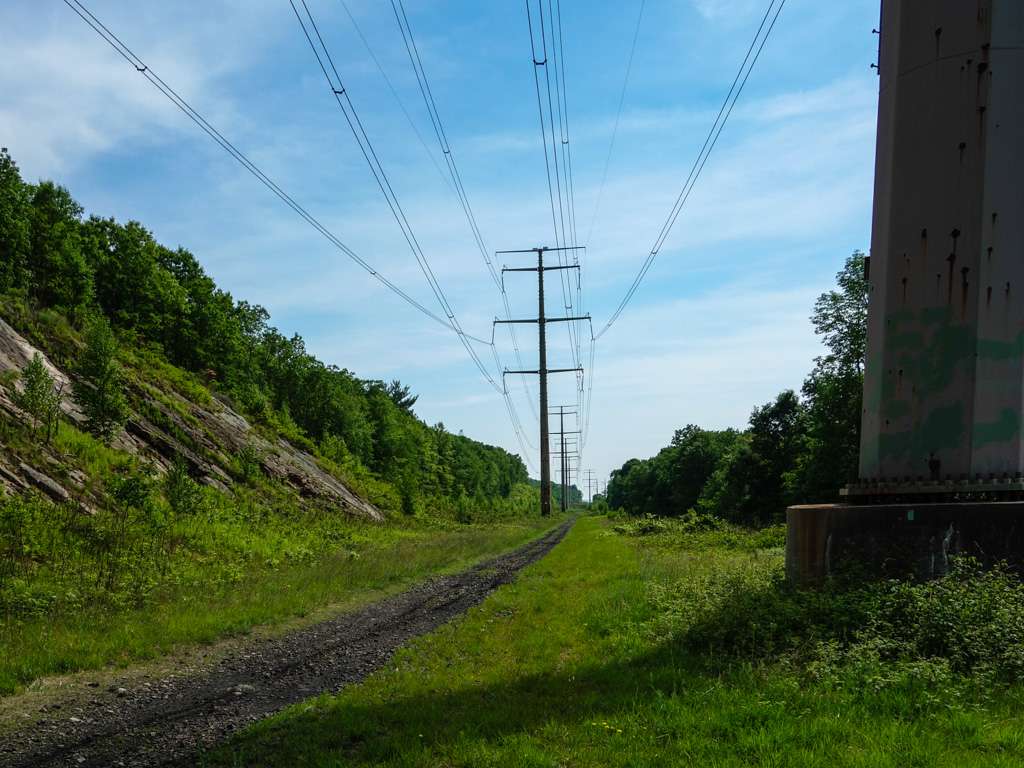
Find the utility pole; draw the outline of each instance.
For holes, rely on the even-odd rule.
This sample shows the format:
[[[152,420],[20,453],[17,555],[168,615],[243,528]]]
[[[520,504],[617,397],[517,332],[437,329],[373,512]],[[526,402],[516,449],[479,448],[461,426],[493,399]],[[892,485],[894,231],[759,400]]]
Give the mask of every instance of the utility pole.
[[[579,264],[544,266],[544,254],[549,251],[562,251],[583,250],[583,246],[554,248],[543,247],[521,250],[500,251],[496,254],[510,254],[535,253],[537,257],[537,267],[502,268],[502,284],[505,272],[538,272],[538,312],[536,318],[522,319],[494,320],[494,324],[523,324],[536,323],[538,327],[539,353],[538,370],[504,371],[503,378],[509,374],[534,374],[539,375],[541,479],[541,516],[549,516],[551,511],[550,451],[547,376],[552,373],[573,372],[582,374],[582,367],[549,369],[547,365],[546,330],[547,323],[559,322],[590,321],[590,315],[548,318],[545,311],[544,275],[546,271],[570,269],[579,269]]]
[[[592,503],[593,499],[593,493],[592,488],[594,481],[594,471],[595,470],[591,469],[586,470],[586,475],[588,494],[588,503]]]
[[[553,451],[553,454],[560,457],[562,465],[562,474],[561,483],[564,487],[563,495],[566,501],[566,507],[567,509],[571,499],[572,486],[573,478],[577,471],[579,459],[578,445],[571,443],[567,439],[565,452]]]
[[[568,485],[566,479],[569,471],[566,446],[566,435],[571,434],[581,434],[580,430],[571,431],[567,432],[565,429],[564,418],[566,414],[573,415],[577,415],[577,422],[579,418],[579,412],[576,410],[566,410],[568,406],[560,405],[558,408],[559,422],[560,428],[558,433],[560,437],[561,447],[561,472],[562,490],[561,507],[563,512],[566,512],[568,508]]]

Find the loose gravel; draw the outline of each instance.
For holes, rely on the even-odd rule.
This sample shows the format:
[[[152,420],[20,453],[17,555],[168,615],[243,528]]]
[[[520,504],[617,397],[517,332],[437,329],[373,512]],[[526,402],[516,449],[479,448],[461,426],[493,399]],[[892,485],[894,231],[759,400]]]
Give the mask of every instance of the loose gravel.
[[[337,617],[279,637],[260,640],[220,659],[208,669],[188,670],[146,683],[133,676],[96,687],[92,698],[64,706],[55,702],[48,704],[31,725],[5,735],[0,746],[0,766],[12,768],[44,768],[60,766],[194,766],[200,753],[224,741],[230,734],[281,709],[321,693],[337,691],[382,667],[399,647],[412,638],[428,633],[484,600],[490,592],[512,581],[521,569],[543,557],[564,537],[572,523],[568,522],[524,546],[458,574],[434,578],[407,591]]]

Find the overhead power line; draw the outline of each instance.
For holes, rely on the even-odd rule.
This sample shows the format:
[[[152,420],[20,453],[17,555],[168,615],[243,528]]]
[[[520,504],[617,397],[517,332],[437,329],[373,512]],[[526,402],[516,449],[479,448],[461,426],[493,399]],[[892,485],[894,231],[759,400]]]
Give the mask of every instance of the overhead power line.
[[[439,176],[446,186],[454,193],[455,191],[420,131],[374,51],[345,0],[339,0],[345,12],[368,54],[385,82],[388,88],[422,147],[426,152]]]
[[[308,27],[294,0],[288,0],[291,6],[336,102],[342,113],[387,203],[389,208],[435,297],[451,324],[455,329],[469,356],[487,382],[501,395],[504,390],[496,382],[464,333],[454,311],[423,250],[402,207],[345,87],[315,20],[305,0],[300,0],[309,23]]]
[[[701,174],[718,140],[777,21],[786,1],[771,0],[716,118],[680,192],[650,251],[635,278],[614,312],[595,338],[599,339],[611,328],[628,304],[659,253]]]
[[[552,53],[554,57],[554,68],[563,170],[567,202],[570,242],[575,249],[571,252],[575,265],[579,266],[579,255],[581,251],[575,248],[578,244],[576,218],[575,192],[569,124],[568,87],[565,65],[566,60],[561,8],[561,0],[556,0],[552,8],[552,0],[548,0],[548,5],[552,42]],[[577,269],[575,308],[582,313],[582,269]],[[572,341],[575,346],[575,358],[578,363],[581,359],[580,346],[580,330],[578,326],[572,325],[573,335]],[[577,380],[577,407],[582,405],[582,391],[583,379],[581,373]],[[565,274],[568,284],[568,294],[572,295],[571,275]],[[570,298],[567,309],[572,312],[574,305]]]
[[[500,287],[501,282],[489,255],[467,195],[435,101],[413,35],[404,7],[401,0],[391,0],[391,5],[403,39],[404,44],[412,66],[437,139],[440,145],[461,205],[477,245],[491,277],[496,286]]]
[[[392,186],[375,149],[363,125],[306,0],[299,0],[309,23],[308,27],[294,0],[289,0],[291,6],[336,102],[342,113],[407,243],[438,302],[454,327],[458,329],[460,340],[479,371],[492,387],[503,397],[515,433],[525,456],[529,456],[525,449],[523,428],[503,382],[499,387],[464,334],[453,309],[438,281]],[[450,151],[442,130],[439,136],[449,167],[453,168]],[[465,200],[465,193],[456,170],[453,176],[461,200]],[[500,374],[502,368],[492,338],[490,345]]]
[[[466,333],[454,324],[430,310],[392,282],[340,240],[337,236],[268,176],[200,113],[196,110],[154,71],[83,4],[78,0],[64,0],[65,4],[117,53],[255,178],[334,246],[375,279],[411,306],[435,322],[456,333],[464,343],[468,341],[491,346],[491,342]],[[520,442],[525,459],[532,465],[529,454]],[[522,430],[514,424],[518,437]]]
[[[286,205],[338,249],[389,290],[440,325],[458,334],[466,346],[471,341],[490,346],[490,342],[465,333],[453,322],[447,321],[392,283],[372,265],[349,248],[326,226],[302,206],[280,186],[271,179],[254,163],[210,123],[155,72],[79,0],[63,0],[95,33],[107,43],[139,73],[176,106],[188,119],[192,121],[227,153]],[[523,455],[531,466],[529,455],[519,439]],[[518,437],[523,429],[513,421],[513,426]]]
[[[641,0],[635,25],[630,50],[628,57],[611,138],[606,156],[600,184],[586,239],[586,244],[590,242],[600,209],[618,131],[626,94],[630,77],[638,39],[646,3],[646,0]]]
[[[416,77],[418,86],[449,172],[450,180],[487,270],[500,294],[506,319],[512,316],[505,287],[496,270],[470,203],[431,88],[402,0],[392,0],[391,5],[402,36],[405,48]],[[508,325],[518,367],[524,367],[517,337],[513,325]],[[536,419],[537,413],[524,375],[521,382],[527,400]],[[495,348],[495,357],[500,371],[505,369]]]
[[[205,133],[284,203],[333,245],[375,279],[411,306],[435,322],[454,332],[459,333],[458,329],[451,323],[426,307],[396,285],[341,241],[336,235],[269,177],[146,64],[78,0],[64,0],[65,4],[73,11],[139,73],[145,78]],[[481,344],[489,344],[487,340],[466,334],[467,338]]]
[[[570,218],[570,227],[566,226],[567,210],[571,205],[567,167],[563,168],[564,157],[560,158],[560,146],[563,150],[569,139],[563,129],[561,89],[558,62],[558,37],[555,31],[555,19],[550,0],[548,0],[548,20],[545,21],[544,0],[536,0],[538,21],[539,42],[535,31],[531,1],[525,0],[538,111],[545,161],[545,167],[556,247],[567,246],[574,242]],[[579,367],[578,327],[570,322],[567,327],[574,366]],[[571,286],[565,275],[560,275],[564,308],[571,314],[574,307]],[[545,113],[539,71],[543,66],[547,109]],[[555,92],[557,96],[558,112],[555,108],[556,97],[552,93],[551,70],[555,69]],[[560,266],[565,266],[564,252],[558,251]],[[551,37],[551,50],[549,56],[548,41],[549,33]],[[577,377],[577,389],[581,388],[582,379]],[[558,138],[555,132],[556,120],[559,127]],[[538,59],[538,41],[542,57]],[[566,183],[563,191],[563,177]]]

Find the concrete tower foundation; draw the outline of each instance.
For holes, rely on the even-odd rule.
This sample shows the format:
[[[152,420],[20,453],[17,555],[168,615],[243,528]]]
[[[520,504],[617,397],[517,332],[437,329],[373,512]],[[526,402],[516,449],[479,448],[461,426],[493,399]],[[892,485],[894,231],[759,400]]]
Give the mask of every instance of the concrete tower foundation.
[[[797,580],[817,579],[849,560],[887,571],[931,576],[943,570],[950,555],[960,552],[1020,562],[1024,552],[1024,496],[1024,438],[1020,427],[1024,396],[1024,3],[1019,0],[883,0],[879,68],[880,83],[871,259],[869,263],[869,305],[859,481],[841,491],[851,504],[788,509],[787,570]]]

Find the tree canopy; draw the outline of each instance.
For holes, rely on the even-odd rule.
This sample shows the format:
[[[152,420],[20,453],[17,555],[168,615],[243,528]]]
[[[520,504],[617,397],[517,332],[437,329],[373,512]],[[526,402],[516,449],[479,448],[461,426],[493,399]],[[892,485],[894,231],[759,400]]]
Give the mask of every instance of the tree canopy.
[[[519,456],[421,422],[411,410],[418,398],[405,383],[363,380],[344,368],[324,363],[308,352],[301,335],[285,335],[271,325],[266,309],[237,299],[217,286],[190,251],[162,246],[142,224],[87,215],[66,189],[51,182],[26,183],[8,152],[0,149],[0,293],[19,296],[36,308],[60,311],[87,334],[87,344],[77,371],[76,393],[97,429],[107,436],[123,416],[113,388],[117,375],[115,336],[122,346],[147,346],[177,366],[196,373],[255,420],[282,425],[312,439],[326,458],[357,471],[367,470],[399,489],[407,512],[420,497],[482,500],[508,497],[515,485],[527,482],[527,472]]]
[[[832,501],[842,485],[856,479],[857,471],[868,293],[864,272],[864,253],[854,252],[836,277],[836,288],[822,294],[815,303],[811,321],[828,352],[815,359],[815,366],[804,382],[800,395],[789,389],[753,411],[745,430],[714,431],[691,425],[676,431],[670,444],[649,460],[631,459],[613,472],[607,490],[608,505],[636,514],[679,516],[693,509],[739,523],[757,525],[781,520],[787,504]]]

